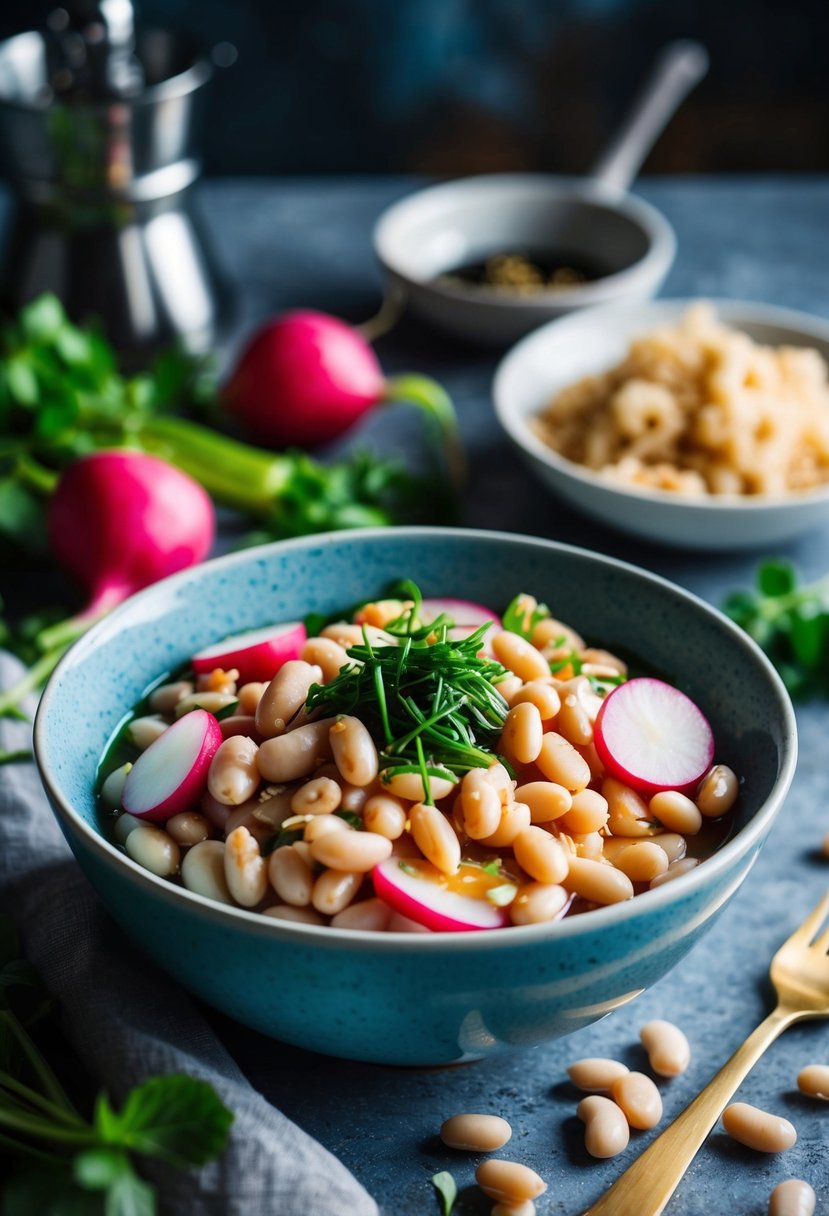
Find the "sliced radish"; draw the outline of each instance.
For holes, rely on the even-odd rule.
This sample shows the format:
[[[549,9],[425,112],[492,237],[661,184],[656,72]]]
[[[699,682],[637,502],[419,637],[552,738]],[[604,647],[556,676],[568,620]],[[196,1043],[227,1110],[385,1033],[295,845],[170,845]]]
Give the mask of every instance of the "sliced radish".
[[[422,602],[419,616],[424,624],[428,624],[443,613],[452,619],[456,624],[448,630],[448,637],[452,640],[461,640],[469,636],[482,625],[500,625],[500,619],[494,612],[482,605],[462,600],[435,598],[426,598]],[[489,630],[485,636],[482,652],[491,657],[491,652],[488,641]]]
[[[681,691],[658,679],[644,677],[629,680],[612,691],[601,705],[594,727],[594,741],[599,757],[611,775],[642,793],[651,794],[668,789],[686,792],[692,790],[710,766],[714,756],[714,737],[710,724],[695,703]]]
[[[239,673],[239,683],[270,681],[287,660],[298,659],[307,637],[305,626],[300,622],[291,622],[229,637],[218,643],[202,650],[192,658],[192,665],[196,674],[208,674],[216,668],[227,670],[235,668]]]
[[[508,924],[507,910],[490,903],[485,896],[485,890],[504,885],[505,879],[487,874],[481,867],[461,863],[457,874],[448,877],[427,861],[391,857],[374,867],[372,877],[376,895],[405,917],[435,931],[463,931],[498,928]],[[465,886],[475,891],[475,896],[462,893]]]
[[[154,821],[165,820],[196,805],[206,789],[208,770],[212,758],[223,738],[219,723],[213,715],[204,710],[198,709],[187,714],[172,724],[140,755],[127,775],[122,794],[122,805],[125,811],[139,818]]]

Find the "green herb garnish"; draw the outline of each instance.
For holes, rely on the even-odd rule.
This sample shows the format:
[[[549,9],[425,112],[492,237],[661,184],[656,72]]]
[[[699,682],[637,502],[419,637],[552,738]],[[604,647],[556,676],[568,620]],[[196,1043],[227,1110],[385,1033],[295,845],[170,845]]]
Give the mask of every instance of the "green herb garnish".
[[[537,604],[533,598],[524,593],[520,593],[509,604],[502,617],[502,625],[504,629],[517,634],[526,640],[531,641],[533,630],[538,623],[551,617],[550,609],[544,604]]]
[[[351,664],[326,686],[312,685],[305,707],[328,715],[357,715],[365,723],[381,751],[381,763],[392,775],[415,772],[423,777],[438,776],[457,781],[468,769],[489,766],[509,708],[494,684],[508,673],[499,663],[478,655],[487,626],[462,639],[450,639],[447,633],[454,622],[444,614],[426,626],[419,623],[421,593],[413,583],[405,584],[406,598],[412,602],[400,617],[386,625],[385,632],[396,640],[388,645],[371,641],[366,630],[363,643],[347,649]]]
[[[733,592],[723,603],[723,610],[758,643],[774,663],[791,695],[802,698],[817,695],[829,695],[829,579],[824,579],[812,585],[800,586],[797,573],[790,563],[780,560],[771,560],[763,563],[757,570],[755,589]]]
[[[265,857],[268,856],[279,848],[288,845],[292,844],[303,839],[304,828],[299,828],[294,830],[289,830],[281,829],[265,838],[260,847],[261,856]]]
[[[452,1216],[457,1196],[457,1186],[451,1174],[447,1171],[441,1171],[432,1177],[431,1182],[440,1196],[442,1216]]]
[[[137,1174],[133,1156],[155,1157],[179,1169],[202,1165],[222,1152],[233,1116],[209,1084],[182,1074],[154,1077],[130,1091],[117,1111],[104,1093],[99,1093],[88,1116],[83,1115],[64,1089],[33,1036],[41,1028],[52,1005],[34,969],[19,954],[16,931],[9,918],[0,918],[0,1154],[10,1165],[3,1184],[3,1213],[76,1213],[80,1216],[153,1216],[157,1212],[156,1191]]]

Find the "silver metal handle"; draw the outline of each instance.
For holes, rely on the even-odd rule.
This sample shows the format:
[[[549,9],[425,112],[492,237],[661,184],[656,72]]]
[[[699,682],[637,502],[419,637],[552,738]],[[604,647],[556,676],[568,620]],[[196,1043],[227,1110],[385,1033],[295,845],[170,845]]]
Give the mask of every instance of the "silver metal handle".
[[[595,164],[590,175],[597,182],[623,190],[628,189],[656,140],[683,100],[708,71],[709,59],[706,49],[698,42],[691,40],[679,40],[668,45],[660,54],[650,76],[636,98],[621,128]]]

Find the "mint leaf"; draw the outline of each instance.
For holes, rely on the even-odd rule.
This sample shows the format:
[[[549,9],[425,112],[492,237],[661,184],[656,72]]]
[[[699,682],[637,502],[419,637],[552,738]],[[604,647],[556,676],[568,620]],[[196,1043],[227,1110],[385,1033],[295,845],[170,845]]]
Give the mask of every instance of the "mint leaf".
[[[441,1199],[441,1208],[442,1216],[452,1216],[453,1209],[457,1198],[457,1187],[453,1177],[448,1171],[442,1171],[433,1176],[431,1180]]]
[[[153,1078],[131,1091],[116,1119],[118,1143],[138,1153],[158,1157],[177,1167],[202,1164],[214,1157],[223,1149],[234,1116],[222,1103],[212,1086],[204,1082],[179,1073]],[[99,1122],[96,1109],[96,1123],[103,1136],[104,1128]],[[104,1137],[113,1142],[110,1133]]]

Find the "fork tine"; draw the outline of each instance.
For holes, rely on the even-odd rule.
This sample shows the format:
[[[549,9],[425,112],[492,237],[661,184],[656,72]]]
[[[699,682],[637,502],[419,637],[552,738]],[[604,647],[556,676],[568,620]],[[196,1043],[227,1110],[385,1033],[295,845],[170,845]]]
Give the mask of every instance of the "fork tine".
[[[796,943],[802,945],[809,945],[818,933],[829,915],[829,890],[827,890],[820,902],[795,931],[791,935],[787,942]]]

